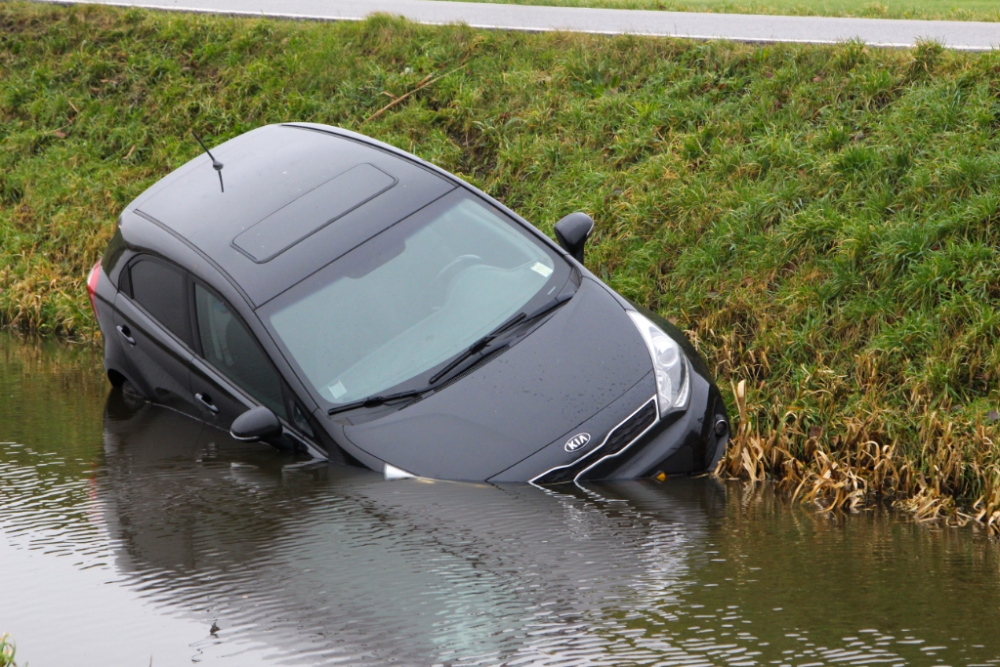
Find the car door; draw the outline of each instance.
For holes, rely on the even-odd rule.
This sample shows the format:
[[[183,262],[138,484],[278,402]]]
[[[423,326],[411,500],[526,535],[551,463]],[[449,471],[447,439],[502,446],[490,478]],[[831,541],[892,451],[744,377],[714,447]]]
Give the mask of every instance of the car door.
[[[128,263],[115,302],[114,323],[132,373],[132,378],[140,390],[151,400],[189,414],[198,414],[188,383],[189,365],[193,356],[187,276],[180,269],[158,258],[142,255]]]
[[[190,364],[190,391],[196,397],[204,418],[211,423],[228,430],[234,419],[247,410],[258,405],[266,406],[285,422],[289,421],[282,379],[251,332],[223,299],[200,283],[195,282],[193,290],[196,345],[197,354]]]

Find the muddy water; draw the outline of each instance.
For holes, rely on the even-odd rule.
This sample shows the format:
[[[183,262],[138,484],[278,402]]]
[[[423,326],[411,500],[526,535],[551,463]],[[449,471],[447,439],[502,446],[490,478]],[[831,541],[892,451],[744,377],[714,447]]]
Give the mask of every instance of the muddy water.
[[[386,482],[373,473],[305,463],[266,447],[235,442],[220,432],[155,406],[128,406],[102,379],[99,358],[89,349],[0,338],[0,632],[10,631],[18,642],[18,660],[39,667],[50,665],[308,664],[385,665],[788,665],[988,665],[1000,663],[1000,545],[970,530],[928,529],[885,511],[834,518],[782,503],[770,493],[703,480],[623,483],[560,491],[411,481]]]

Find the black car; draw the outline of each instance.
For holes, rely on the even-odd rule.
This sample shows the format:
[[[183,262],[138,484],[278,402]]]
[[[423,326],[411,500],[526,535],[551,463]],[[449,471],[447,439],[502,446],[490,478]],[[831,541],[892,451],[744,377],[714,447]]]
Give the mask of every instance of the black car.
[[[583,267],[583,245],[594,224],[584,213],[571,214],[555,225],[558,245],[500,203],[444,171],[402,151],[357,134],[320,124],[286,124],[261,127],[222,144],[163,178],[125,208],[105,255],[88,277],[88,290],[105,340],[105,369],[112,384],[250,439],[384,472],[386,476],[543,484],[701,472],[713,468],[728,441],[728,419],[723,401],[702,360],[680,331],[661,318],[626,301]]]

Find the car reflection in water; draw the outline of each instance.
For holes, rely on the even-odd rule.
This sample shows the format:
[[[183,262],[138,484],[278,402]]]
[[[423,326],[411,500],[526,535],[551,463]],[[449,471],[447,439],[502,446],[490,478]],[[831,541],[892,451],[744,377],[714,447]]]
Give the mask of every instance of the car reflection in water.
[[[130,406],[117,389],[108,398],[105,420],[106,475],[101,480],[107,526],[116,547],[117,566],[129,582],[171,611],[216,622],[221,629],[216,640],[265,642],[284,659],[301,658],[313,664],[344,660],[352,664],[454,664],[564,661],[569,657],[592,664],[612,664],[666,648],[659,632],[642,633],[657,645],[643,648],[643,639],[628,630],[637,623],[657,625],[670,617],[687,585],[684,578],[701,557],[709,513],[723,508],[723,489],[706,480],[678,480],[665,484],[630,482],[554,492],[526,485],[498,486],[407,480],[386,483],[380,475],[357,469],[305,462],[261,444],[237,442],[218,430],[161,407],[138,402]]]

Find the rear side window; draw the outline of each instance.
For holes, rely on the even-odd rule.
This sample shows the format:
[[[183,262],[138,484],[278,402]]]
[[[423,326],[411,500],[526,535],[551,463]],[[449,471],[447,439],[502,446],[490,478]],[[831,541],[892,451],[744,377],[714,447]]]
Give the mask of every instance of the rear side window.
[[[186,286],[187,282],[185,275],[179,270],[163,262],[149,258],[133,262],[130,268],[130,286],[133,299],[160,323],[190,346],[192,342]]]
[[[195,294],[197,326],[204,359],[253,397],[282,417],[287,417],[281,390],[281,379],[254,337],[241,321],[233,314],[223,301],[200,285],[195,284]]]

